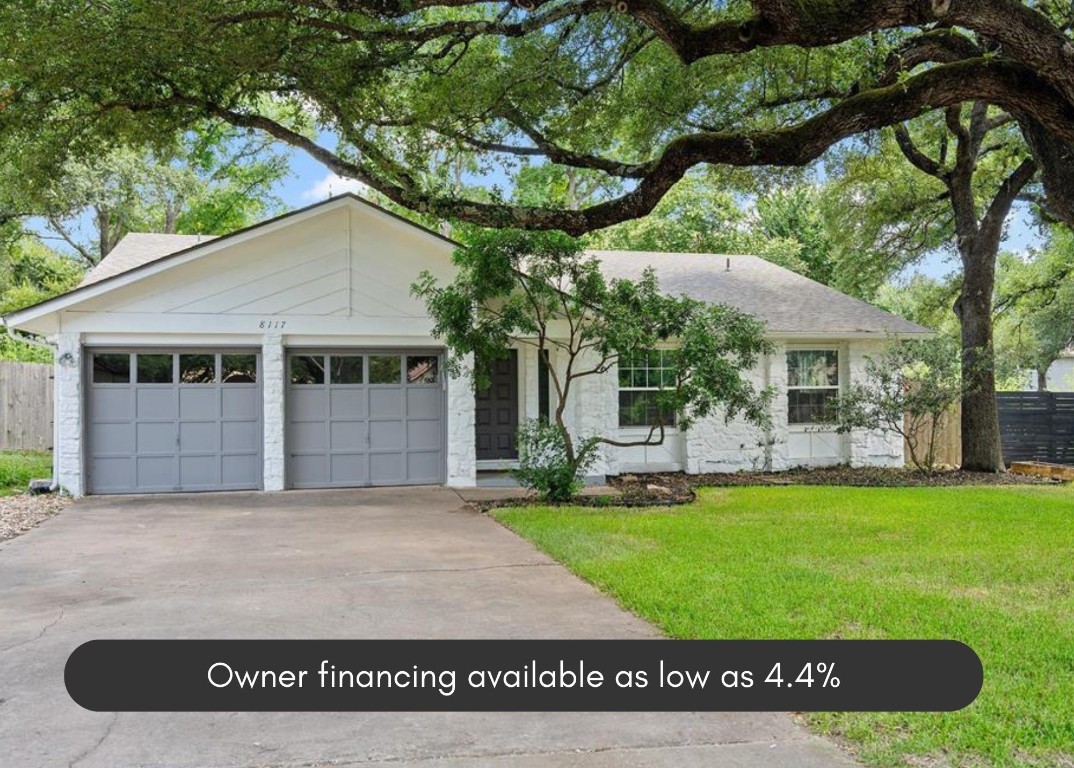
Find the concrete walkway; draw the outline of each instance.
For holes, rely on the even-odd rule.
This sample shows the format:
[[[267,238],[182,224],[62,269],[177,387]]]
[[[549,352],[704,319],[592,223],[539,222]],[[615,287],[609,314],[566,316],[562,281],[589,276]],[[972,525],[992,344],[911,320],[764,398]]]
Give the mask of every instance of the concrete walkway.
[[[191,714],[91,713],[75,705],[65,693],[62,670],[69,652],[92,638],[619,638],[653,636],[653,630],[490,519],[465,509],[459,495],[445,488],[96,498],[79,503],[31,532],[0,546],[0,764],[22,768],[73,766],[77,768],[364,765],[476,768],[480,766],[680,766],[851,766],[835,746],[802,730],[789,716],[774,714],[541,714],[253,713]]]

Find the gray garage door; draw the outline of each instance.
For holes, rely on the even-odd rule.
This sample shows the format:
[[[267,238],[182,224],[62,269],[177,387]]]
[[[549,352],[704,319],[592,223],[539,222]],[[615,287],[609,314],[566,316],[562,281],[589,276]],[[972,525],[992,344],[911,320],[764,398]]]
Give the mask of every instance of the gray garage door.
[[[91,493],[119,493],[259,489],[262,473],[261,448],[262,439],[259,357],[255,351],[126,351],[92,350],[88,356],[87,453],[87,483]]]
[[[438,354],[419,351],[390,352],[374,351],[291,352],[288,356],[287,436],[289,484],[296,488],[346,487],[376,485],[433,484],[443,482],[443,385]]]

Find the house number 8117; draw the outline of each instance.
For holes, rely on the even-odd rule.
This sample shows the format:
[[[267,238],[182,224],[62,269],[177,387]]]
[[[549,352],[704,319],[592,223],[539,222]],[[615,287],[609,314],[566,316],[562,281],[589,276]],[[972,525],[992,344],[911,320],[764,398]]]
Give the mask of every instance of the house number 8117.
[[[259,328],[264,329],[284,329],[287,321],[279,320],[262,320],[259,324]]]

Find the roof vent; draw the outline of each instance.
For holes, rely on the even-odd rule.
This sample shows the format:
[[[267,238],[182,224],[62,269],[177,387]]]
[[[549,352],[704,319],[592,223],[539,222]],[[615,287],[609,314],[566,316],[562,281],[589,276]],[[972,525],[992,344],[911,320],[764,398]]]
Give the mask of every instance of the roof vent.
[[[726,260],[726,266],[725,271],[728,271],[727,272],[731,271],[731,259],[728,257]]]

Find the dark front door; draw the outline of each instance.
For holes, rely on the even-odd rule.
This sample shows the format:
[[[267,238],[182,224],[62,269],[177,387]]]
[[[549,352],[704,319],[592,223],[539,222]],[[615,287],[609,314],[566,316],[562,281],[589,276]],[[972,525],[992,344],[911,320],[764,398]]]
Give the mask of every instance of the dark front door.
[[[491,371],[491,387],[476,394],[476,458],[480,460],[517,459],[518,395],[518,356],[516,350],[511,350],[508,358],[495,361]]]

